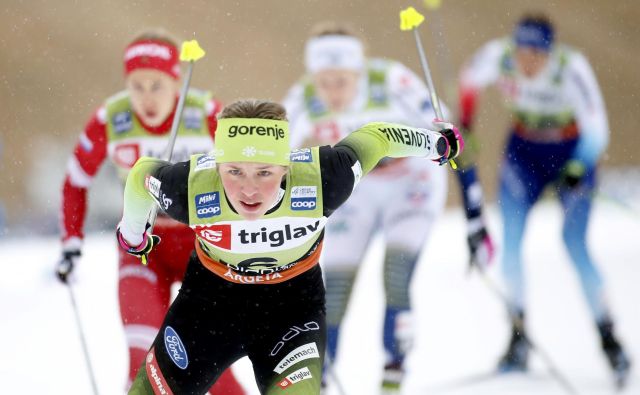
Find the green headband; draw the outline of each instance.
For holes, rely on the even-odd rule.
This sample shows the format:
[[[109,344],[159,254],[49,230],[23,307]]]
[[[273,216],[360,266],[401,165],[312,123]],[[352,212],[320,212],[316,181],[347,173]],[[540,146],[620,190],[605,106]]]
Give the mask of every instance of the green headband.
[[[236,162],[254,162],[288,166],[290,155],[288,121],[254,118],[225,118],[219,120],[215,136],[215,155],[217,163]]]

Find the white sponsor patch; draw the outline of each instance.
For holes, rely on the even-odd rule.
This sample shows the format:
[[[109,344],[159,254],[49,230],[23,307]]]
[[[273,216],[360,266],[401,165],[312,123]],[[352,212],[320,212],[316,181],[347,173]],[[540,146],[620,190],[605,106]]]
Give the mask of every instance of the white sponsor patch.
[[[358,159],[355,164],[352,166],[352,170],[354,175],[354,183],[353,188],[355,188],[360,181],[360,180],[362,176],[362,169],[361,164]]]
[[[152,195],[159,199],[160,195],[161,181],[152,176],[149,176],[148,179],[147,189]]]
[[[275,372],[279,374],[283,372],[290,367],[301,361],[313,358],[319,358],[319,353],[315,342],[311,342],[301,346],[293,350],[286,356],[282,359],[274,369]]]
[[[278,218],[260,219],[253,221],[225,221],[215,222],[215,225],[193,225],[194,230],[200,235],[201,239],[214,248],[232,251],[239,253],[265,253],[286,250],[298,247],[311,240],[316,238],[323,229],[327,221],[327,217],[280,217]],[[212,227],[223,233],[217,234],[214,242],[211,237],[205,237],[201,232]]]
[[[196,162],[196,167],[195,165],[194,171],[200,171],[202,170],[215,168],[216,166],[215,158],[213,156],[205,155],[200,157],[199,157]]]
[[[286,376],[279,384],[280,387],[284,389],[290,385],[292,385],[304,380],[312,378],[312,374],[307,367],[304,367]]]
[[[145,43],[132,46],[125,53],[125,62],[135,57],[144,56],[154,57],[158,57],[167,60],[171,59],[171,54],[169,49],[165,46],[152,43]]]
[[[291,197],[294,198],[299,198],[316,197],[317,195],[317,187],[315,186],[294,186],[291,190]]]

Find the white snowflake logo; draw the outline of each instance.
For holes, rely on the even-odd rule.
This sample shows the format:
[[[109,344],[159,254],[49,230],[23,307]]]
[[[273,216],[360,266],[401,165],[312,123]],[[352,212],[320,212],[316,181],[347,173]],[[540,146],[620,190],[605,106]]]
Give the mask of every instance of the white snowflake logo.
[[[251,157],[255,156],[257,151],[255,147],[251,146],[248,146],[242,149],[242,154],[247,157]]]

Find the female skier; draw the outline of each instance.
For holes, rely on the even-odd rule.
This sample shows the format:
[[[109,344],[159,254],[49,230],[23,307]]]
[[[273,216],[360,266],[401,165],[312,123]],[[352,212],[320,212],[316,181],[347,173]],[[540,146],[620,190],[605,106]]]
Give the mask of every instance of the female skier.
[[[180,91],[180,70],[176,42],[165,32],[159,30],[145,32],[133,40],[124,51],[125,90],[109,98],[93,115],[82,133],[68,164],[63,190],[61,219],[62,229],[62,257],[56,268],[58,277],[66,283],[81,255],[84,222],[86,211],[87,191],[101,164],[108,158],[116,167],[124,183],[127,173],[140,156],[160,157],[166,147]],[[155,230],[166,242],[150,256],[150,264],[144,267],[133,257],[119,250],[119,271],[118,292],[121,316],[129,349],[129,373],[128,388],[136,374],[169,306],[171,285],[182,280],[189,256],[193,248],[194,236],[190,229],[165,215],[159,215]],[[175,160],[185,160],[192,154],[211,151],[217,121],[216,116],[222,105],[212,98],[210,93],[191,89],[187,95],[174,152]],[[244,394],[230,371],[224,374],[212,394]],[[163,206],[171,203],[165,199]]]
[[[132,387],[132,394],[203,393],[234,360],[247,355],[252,362],[258,386],[262,394],[319,394],[326,334],[323,281],[318,261],[323,244],[323,230],[329,216],[347,199],[358,182],[384,157],[420,156],[443,163],[456,156],[461,149],[462,141],[453,125],[442,123],[440,132],[385,123],[369,123],[351,134],[334,146],[313,147],[290,152],[288,124],[284,108],[277,103],[245,99],[227,106],[218,117],[215,156],[193,155],[189,161],[172,164],[149,158],[141,158],[130,173],[126,185],[123,217],[117,232],[120,245],[131,254],[141,257],[149,253],[161,238],[145,232],[148,213],[156,202],[172,217],[190,226],[196,234],[195,252],[191,257],[181,291],[172,305]],[[162,205],[167,198],[171,204]]]

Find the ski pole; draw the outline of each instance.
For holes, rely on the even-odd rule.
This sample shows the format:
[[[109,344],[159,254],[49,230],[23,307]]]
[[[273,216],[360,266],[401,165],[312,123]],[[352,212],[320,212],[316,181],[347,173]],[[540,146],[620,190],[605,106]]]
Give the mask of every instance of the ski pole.
[[[74,314],[75,320],[80,338],[83,352],[92,387],[94,395],[98,395],[99,394],[95,378],[94,371],[92,367],[91,361],[83,329],[81,322],[79,313],[74,294],[71,283],[66,283],[67,287],[69,291],[72,307]]]
[[[440,51],[436,51],[436,57],[440,72],[443,76],[443,83],[444,89],[441,97],[448,103],[452,104],[456,102],[456,87],[457,83],[455,75],[455,70],[448,51],[448,46],[445,33],[443,34],[442,18],[437,15],[435,15],[442,6],[442,0],[423,0],[423,4],[426,9],[434,14],[433,23],[429,24],[429,27],[438,47],[440,47]],[[449,110],[451,119],[457,119],[456,114],[457,105]]]
[[[168,143],[162,155],[162,160],[170,161],[173,152],[186,97],[188,90],[195,62],[205,56],[205,51],[201,48],[196,40],[190,40],[182,43],[180,56],[180,60],[189,62],[187,73],[180,94],[175,114],[172,121],[172,125]],[[149,215],[148,224],[149,222],[148,232],[151,232],[155,223],[159,206],[156,203],[153,207]],[[142,260],[143,264],[147,264],[146,260]]]
[[[334,363],[328,352],[325,352],[325,358],[327,362],[326,366],[328,374],[329,374],[335,383],[338,391],[339,395],[346,395],[346,392],[338,375],[334,369]]]
[[[432,105],[437,118],[444,121],[444,116],[443,116],[439,101],[431,75],[431,73],[417,28],[424,20],[424,16],[412,7],[408,7],[408,8],[400,12],[400,29],[404,31],[413,30],[420,61],[427,85],[429,92]],[[448,161],[453,169],[457,169],[457,165],[452,158]]]
[[[480,273],[480,277],[488,288],[502,303],[506,307],[509,318],[512,324],[522,335],[528,346],[542,358],[552,376],[556,379],[563,389],[568,393],[572,395],[577,395],[578,393],[576,389],[562,372],[557,367],[546,351],[535,343],[527,334],[524,329],[524,325],[523,321],[518,315],[514,313],[508,298],[480,267],[478,263],[472,262],[472,267],[476,267]]]

